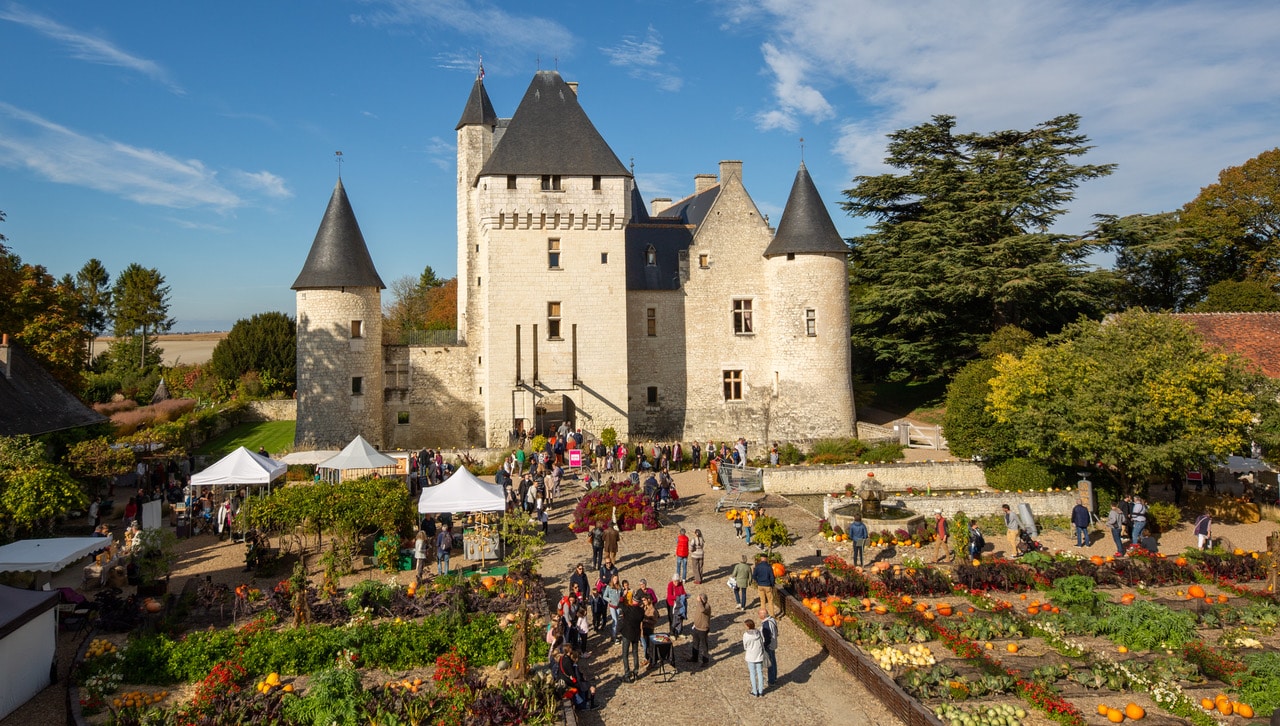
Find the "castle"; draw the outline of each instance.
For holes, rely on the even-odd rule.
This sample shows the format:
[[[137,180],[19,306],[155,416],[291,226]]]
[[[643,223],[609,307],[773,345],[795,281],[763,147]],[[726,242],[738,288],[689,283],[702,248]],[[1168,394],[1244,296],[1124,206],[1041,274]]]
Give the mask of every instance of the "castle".
[[[655,199],[647,210],[630,170],[622,164],[579,105],[577,86],[553,71],[538,71],[511,119],[498,118],[481,78],[475,81],[457,126],[458,321],[456,341],[435,345],[384,345],[380,279],[342,184],[338,181],[302,271],[292,286],[297,298],[297,446],[338,446],[359,434],[381,448],[508,445],[513,431],[543,432],[564,422],[591,435],[611,426],[622,440],[727,440],[741,436],[755,442],[853,436],[855,420],[851,383],[846,248],[802,162],[776,231],[761,214],[744,187],[742,161],[721,161],[718,174],[697,174],[693,194],[681,200]]]

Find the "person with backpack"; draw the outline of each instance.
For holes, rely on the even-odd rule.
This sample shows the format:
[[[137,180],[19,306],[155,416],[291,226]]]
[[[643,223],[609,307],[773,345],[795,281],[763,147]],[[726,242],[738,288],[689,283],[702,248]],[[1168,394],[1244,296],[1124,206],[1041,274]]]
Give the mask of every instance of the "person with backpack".
[[[705,543],[700,529],[695,529],[694,535],[689,541],[689,556],[695,584],[701,585],[705,552]]]
[[[968,534],[969,538],[968,551],[971,560],[980,560],[982,552],[985,546],[985,540],[979,528],[977,519],[970,520]]]
[[[601,526],[597,524],[593,524],[588,534],[588,538],[592,549],[592,562],[593,569],[600,570],[603,561],[604,549],[604,534]]]
[[[759,626],[764,642],[766,672],[768,685],[774,685],[777,680],[777,661],[776,654],[778,643],[779,631],[778,622],[766,608],[761,607],[758,614],[761,619]]]
[[[436,540],[437,556],[437,574],[445,575],[449,573],[449,561],[453,542],[450,528],[446,526],[442,526],[438,531]]]
[[[1147,524],[1148,507],[1143,497],[1139,496],[1135,496],[1132,503],[1132,507],[1130,515],[1131,529],[1131,545],[1134,546],[1142,547],[1142,535],[1146,528]]]
[[[1118,502],[1112,502],[1110,510],[1107,518],[1105,524],[1111,533],[1116,548],[1115,557],[1123,557],[1124,547],[1122,541],[1122,533],[1125,518]]]
[[[1198,516],[1194,523],[1193,532],[1197,538],[1197,548],[1203,551],[1211,548],[1212,544],[1211,529],[1211,516],[1207,511]]]
[[[564,642],[557,652],[553,653],[552,662],[553,677],[562,684],[565,689],[565,697],[573,702],[575,709],[593,709],[597,708],[596,699],[596,689],[588,683],[580,668],[578,654],[570,644]]]

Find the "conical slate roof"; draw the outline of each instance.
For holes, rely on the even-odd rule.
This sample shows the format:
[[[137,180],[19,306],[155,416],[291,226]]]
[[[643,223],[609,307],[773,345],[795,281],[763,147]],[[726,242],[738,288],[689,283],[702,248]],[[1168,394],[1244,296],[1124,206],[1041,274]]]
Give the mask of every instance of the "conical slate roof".
[[[472,90],[455,131],[469,125],[481,125],[493,128],[498,122],[498,118],[481,79],[477,79],[474,83]]]
[[[294,290],[326,288],[366,287],[386,288],[377,272],[340,178],[339,178],[302,270],[292,286]]]
[[[631,176],[628,171],[601,136],[579,104],[576,92],[554,71],[538,71],[509,123],[504,134],[480,172],[481,176],[519,174],[533,175],[550,174],[585,176]]]
[[[835,226],[803,162],[800,166],[774,238],[763,254],[766,258],[788,254],[825,254],[830,253],[847,254],[848,248]]]

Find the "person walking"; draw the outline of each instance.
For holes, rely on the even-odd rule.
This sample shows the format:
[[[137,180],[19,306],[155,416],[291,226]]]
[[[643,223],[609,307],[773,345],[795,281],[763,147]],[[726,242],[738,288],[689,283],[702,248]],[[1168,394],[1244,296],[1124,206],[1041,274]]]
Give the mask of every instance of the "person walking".
[[[749,563],[748,555],[742,554],[740,562],[735,564],[730,577],[730,583],[739,611],[745,610],[747,605],[747,588],[752,582],[752,569]]]
[[[855,514],[853,520],[848,527],[846,533],[852,545],[853,555],[853,565],[860,566],[864,564],[864,550],[866,541],[869,537],[869,531],[860,514]]]
[[[775,613],[777,608],[775,602],[775,577],[772,565],[765,554],[759,554],[757,558],[757,562],[752,572],[752,576],[758,588],[758,592],[761,608],[766,609],[771,613]]]
[[[423,578],[423,574],[428,558],[428,551],[429,545],[427,535],[425,531],[420,529],[416,535],[414,547],[414,556],[416,567],[415,581],[420,585]]]
[[[764,672],[765,651],[763,637],[752,619],[747,619],[744,624],[746,629],[742,638],[745,658],[748,668],[751,695],[758,697],[763,696],[765,687]]]
[[[676,564],[676,572],[680,579],[684,580],[688,578],[689,539],[684,528],[680,528],[677,538],[675,550]]]
[[[777,680],[777,663],[776,654],[778,643],[779,630],[777,620],[765,609],[761,608],[758,615],[761,619],[759,627],[763,640],[765,655],[767,685],[774,685]]]
[[[453,543],[450,527],[442,525],[439,529],[436,542],[437,556],[437,574],[443,575],[449,573],[449,561]]]
[[[617,528],[617,524],[610,522],[605,522],[603,536],[603,546],[605,559],[611,562],[617,562],[618,558],[617,556],[620,539],[620,532]]]
[[[750,546],[752,543],[753,530],[757,515],[754,509],[747,509],[742,515],[742,523],[745,534],[745,543]]]
[[[1145,547],[1142,541],[1142,536],[1146,528],[1149,509],[1145,499],[1140,496],[1134,496],[1130,515],[1131,525],[1131,546]]]
[[[588,534],[589,541],[592,549],[592,568],[599,570],[603,561],[604,549],[604,532],[600,525],[593,524]]]
[[[694,529],[694,535],[689,541],[689,558],[693,573],[693,580],[696,584],[701,585],[702,581],[705,547],[705,543],[700,529]]]
[[[949,538],[947,523],[944,517],[941,509],[935,509],[934,538],[935,543],[934,550],[935,563],[941,563],[945,559],[954,561],[954,553],[950,552],[948,544]]]
[[[969,521],[968,539],[968,550],[969,558],[974,561],[979,561],[983,550],[985,546],[985,539],[979,527],[977,518]]]
[[[1124,524],[1124,516],[1118,502],[1113,502],[1105,523],[1112,535],[1116,550],[1114,557],[1123,557],[1124,547],[1122,541],[1122,531]]]
[[[693,604],[692,631],[692,649],[688,662],[699,662],[703,665],[709,664],[709,632],[711,621],[711,608],[706,594],[700,592]]]
[[[1002,507],[1008,546],[1006,557],[1011,558],[1016,557],[1018,553],[1017,546],[1021,529],[1021,524],[1018,516],[1011,512],[1009,504],[1004,504]]]
[[[618,642],[621,613],[620,609],[622,602],[623,591],[619,581],[618,575],[614,574],[604,589],[603,595],[611,622],[611,637],[613,642]]]
[[[1207,511],[1198,516],[1194,523],[1193,532],[1197,538],[1197,548],[1202,551],[1208,549],[1212,546],[1211,525],[1211,516]]]
[[[1088,531],[1092,519],[1088,508],[1081,502],[1077,502],[1072,511],[1071,515],[1071,519],[1077,547],[1084,547],[1091,543]]]
[[[667,592],[666,601],[668,608],[668,624],[669,630],[672,634],[676,634],[675,623],[675,614],[677,602],[681,596],[687,595],[683,580],[678,572],[672,576],[667,587]]]

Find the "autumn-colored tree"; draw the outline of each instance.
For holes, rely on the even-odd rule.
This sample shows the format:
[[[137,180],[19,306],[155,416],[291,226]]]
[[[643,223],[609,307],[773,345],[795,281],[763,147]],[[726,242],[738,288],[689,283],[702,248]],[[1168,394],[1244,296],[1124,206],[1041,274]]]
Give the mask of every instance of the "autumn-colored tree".
[[[442,281],[428,265],[418,278],[406,276],[394,280],[390,285],[391,299],[384,308],[384,337],[388,343],[406,343],[414,332],[428,330],[451,330],[456,328],[456,317],[457,283],[456,278]]]
[[[431,289],[426,296],[426,303],[423,321],[423,330],[451,330],[457,327],[457,277],[448,280],[439,286]]]
[[[1066,466],[1097,463],[1114,474],[1126,490],[1147,476],[1173,473],[1204,466],[1212,459],[1248,450],[1252,440],[1270,448],[1267,431],[1277,415],[1275,383],[1248,369],[1242,359],[1209,349],[1187,324],[1168,315],[1132,310],[1102,322],[1084,321],[1069,326],[1062,333],[1028,347],[1021,356],[1003,355],[995,363],[996,377],[991,380],[990,409],[998,422],[1011,426],[1019,447],[1040,460]]]
[[[0,244],[0,302],[0,332],[9,334],[71,391],[80,389],[80,377],[85,365],[85,351],[89,335],[86,329],[82,299],[74,286],[56,281],[43,266],[23,263],[19,256]]]
[[[1280,147],[1262,153],[1238,167],[1231,167],[1220,172],[1217,183],[1204,187],[1198,196],[1183,208],[1181,220],[1209,241],[1201,260],[1211,270],[1210,281],[1254,279],[1274,283],[1280,272]]]

